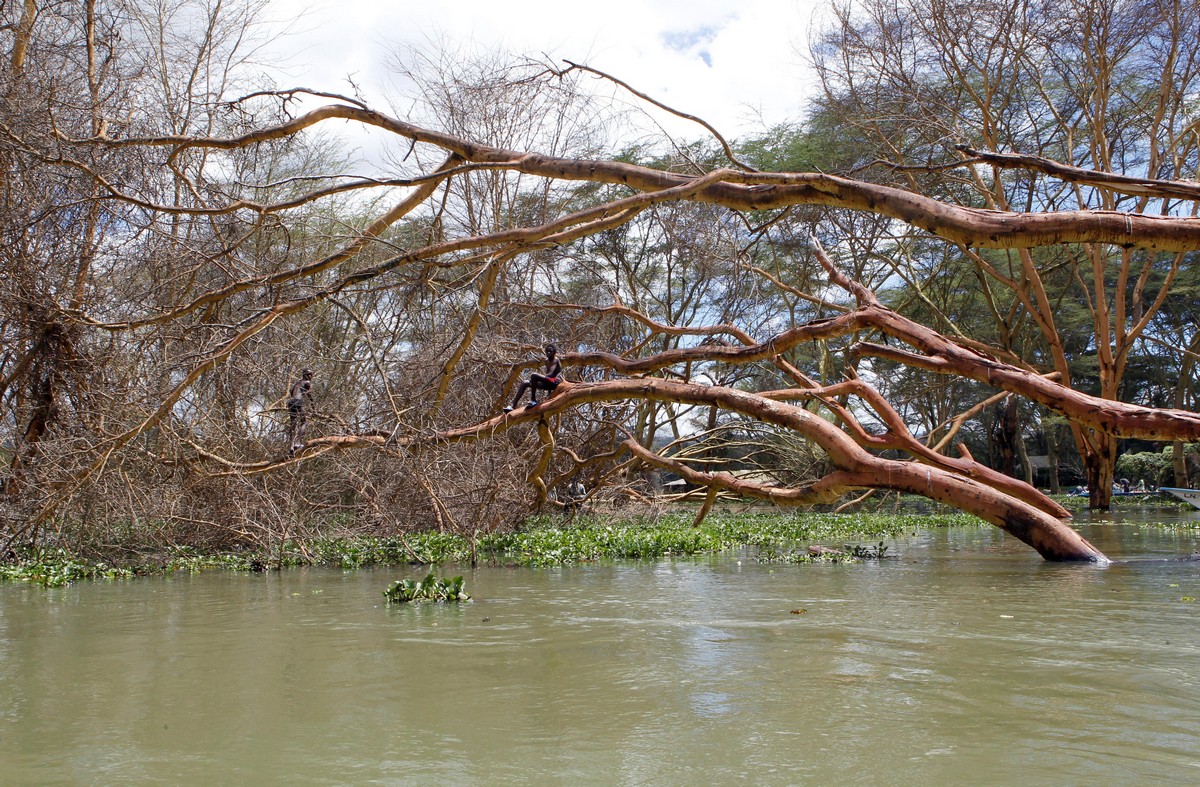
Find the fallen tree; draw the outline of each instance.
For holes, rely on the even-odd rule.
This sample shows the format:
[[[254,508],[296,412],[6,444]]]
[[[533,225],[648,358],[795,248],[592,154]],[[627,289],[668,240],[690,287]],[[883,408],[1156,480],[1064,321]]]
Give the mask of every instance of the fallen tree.
[[[555,443],[549,419],[586,403],[637,400],[712,406],[796,433],[818,445],[829,457],[834,470],[804,486],[788,488],[743,480],[727,472],[707,472],[690,467],[687,462],[654,452],[628,436],[620,445],[634,457],[711,491],[723,490],[781,505],[831,504],[854,490],[881,489],[918,495],[970,512],[1012,534],[1050,560],[1106,561],[1104,555],[1065,523],[1071,514],[1033,487],[977,463],[967,454],[959,458],[946,457],[913,438],[897,413],[872,387],[856,377],[830,386],[817,385],[779,357],[795,343],[832,338],[875,328],[933,353],[944,362],[937,370],[970,376],[978,365],[990,370],[985,381],[1010,390],[1024,385],[1038,391],[1045,378],[961,347],[883,307],[869,290],[845,277],[814,242],[814,250],[833,282],[856,296],[858,308],[839,317],[796,327],[763,343],[754,343],[743,333],[744,347],[705,344],[634,360],[607,353],[568,353],[563,360],[573,366],[599,365],[623,375],[622,379],[593,383],[565,383],[541,406],[498,416],[473,425],[398,439],[395,434],[333,435],[310,440],[296,456],[245,463],[234,462],[195,446],[198,459],[218,464],[221,474],[265,473],[316,458],[334,450],[357,447],[420,453],[451,443],[492,439],[520,424],[535,422],[543,451],[529,478],[544,502],[547,484],[544,478]],[[798,383],[795,388],[754,392],[645,375],[674,367],[705,362],[741,364],[772,360]],[[844,401],[854,395],[888,428],[884,433],[869,433]],[[818,402],[836,417],[839,426],[794,402]],[[904,451],[908,459],[883,459],[876,451]],[[1064,401],[1088,398],[1058,386]],[[1124,404],[1135,420],[1143,409]],[[716,326],[708,332],[730,332],[730,326]]]
[[[736,164],[690,175],[621,161],[567,157],[506,149],[408,123],[341,96],[328,106],[231,135],[113,135],[99,125],[94,134],[73,136],[57,126],[51,138],[20,140],[13,154],[85,178],[98,190],[94,203],[116,204],[141,223],[130,235],[159,242],[162,227],[190,222],[197,239],[178,242],[178,259],[192,266],[188,277],[155,268],[165,284],[129,289],[162,297],[93,304],[79,298],[46,311],[35,350],[57,329],[88,336],[79,346],[129,348],[132,368],[156,352],[171,360],[153,366],[155,385],[137,388],[138,375],[119,367],[120,385],[142,397],[111,413],[93,402],[78,405],[85,424],[25,518],[9,526],[7,545],[36,529],[127,456],[149,457],[167,468],[202,468],[201,475],[246,477],[302,467],[346,447],[367,447],[406,454],[496,436],[530,420],[538,425],[538,445],[529,479],[539,503],[552,485],[544,478],[557,450],[550,419],[592,402],[662,402],[710,407],[795,433],[823,449],[834,469],[811,483],[785,488],[700,469],[645,445],[655,431],[615,441],[611,464],[633,461],[671,470],[699,485],[792,505],[832,502],[850,490],[883,489],[919,494],[980,515],[1054,560],[1104,560],[1102,555],[1063,522],[1067,512],[1031,487],[990,470],[966,455],[950,457],[914,438],[897,412],[862,378],[816,384],[786,359],[787,352],[805,344],[878,333],[901,341],[908,349],[857,340],[850,356],[890,360],[930,372],[963,377],[1030,399],[1105,435],[1200,440],[1200,415],[1094,398],[906,318],[881,304],[871,291],[842,273],[818,246],[813,253],[831,283],[854,298],[835,316],[810,320],[759,339],[736,325],[698,326],[663,323],[618,302],[610,310],[646,329],[647,339],[622,350],[565,352],[562,361],[577,368],[601,369],[614,379],[566,385],[538,409],[491,417],[480,406],[447,408],[447,398],[475,384],[461,372],[515,260],[546,254],[628,224],[645,213],[680,203],[718,206],[741,213],[811,205],[867,212],[911,224],[946,240],[976,247],[1005,248],[1084,242],[1174,251],[1200,249],[1200,218],[1104,211],[1030,213],[964,208],[900,189],[825,173],[763,173]],[[187,408],[200,386],[214,380],[211,400],[236,420],[249,395],[217,386],[221,369],[252,354],[263,337],[326,307],[337,307],[366,337],[368,364],[389,401],[387,429],[346,429],[347,416],[287,458],[264,449],[266,439],[224,442],[204,437],[214,407]],[[424,169],[403,178],[349,178],[332,173],[248,185],[213,174],[217,153],[253,154],[300,141],[306,130],[331,121],[349,121],[382,130],[421,152]],[[437,287],[450,292],[457,334],[431,336],[433,381],[407,398],[393,396],[394,379],[417,350],[395,349],[392,359],[374,348],[383,320],[359,313],[347,297],[401,291],[412,302]],[[551,187],[580,184],[606,188],[573,201],[564,197],[546,217],[450,232],[444,219],[454,185],[474,176],[535,177]],[[376,191],[388,200],[347,236],[315,246],[298,260],[276,251],[288,215],[340,195]],[[789,387],[758,390],[696,383],[692,373],[704,365],[773,365]],[[103,170],[104,155],[136,150],[149,168],[143,183],[117,178]],[[230,105],[253,119],[252,106],[273,102],[279,116],[297,91],[257,94]],[[680,335],[723,340],[644,351],[651,339]],[[855,407],[868,409],[885,428],[881,434],[863,426]],[[587,315],[595,305],[559,301],[553,308]],[[348,413],[369,397],[364,391],[345,405]],[[882,458],[884,450],[903,451],[907,459]],[[79,274],[84,283],[101,275],[90,268]],[[296,190],[312,177],[329,183]],[[572,468],[593,458],[575,455]],[[267,258],[260,266],[246,248]],[[24,370],[18,362],[4,381]],[[823,296],[805,295],[833,309]]]

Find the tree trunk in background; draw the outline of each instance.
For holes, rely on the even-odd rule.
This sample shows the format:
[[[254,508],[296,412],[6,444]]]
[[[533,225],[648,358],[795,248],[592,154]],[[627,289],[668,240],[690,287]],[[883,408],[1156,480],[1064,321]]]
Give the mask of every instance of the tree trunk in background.
[[[1184,443],[1177,441],[1172,443],[1172,461],[1174,480],[1174,486],[1182,488],[1188,488],[1189,484],[1186,461],[1185,462]]]
[[[1091,445],[1096,446],[1095,450],[1089,450],[1083,457],[1085,465],[1089,496],[1089,508],[1107,510],[1111,503],[1112,488],[1114,480],[1117,442],[1112,436],[1102,433],[1093,433]]]
[[[1052,495],[1061,494],[1059,479],[1059,445],[1054,425],[1046,427],[1045,434],[1047,445],[1047,463],[1049,475],[1049,488]]]
[[[997,406],[995,427],[997,451],[998,456],[996,469],[1008,476],[1016,477],[1017,403],[1016,398],[1011,396]]]

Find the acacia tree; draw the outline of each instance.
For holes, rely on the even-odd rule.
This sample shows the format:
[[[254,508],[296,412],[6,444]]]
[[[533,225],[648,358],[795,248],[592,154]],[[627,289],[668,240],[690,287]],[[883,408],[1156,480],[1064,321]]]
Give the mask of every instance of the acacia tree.
[[[271,327],[360,288],[376,287],[397,271],[433,263],[446,269],[475,264],[481,257],[510,259],[538,248],[562,246],[627,222],[651,207],[686,200],[744,211],[810,203],[874,211],[974,245],[1031,247],[1056,242],[1121,242],[1181,251],[1200,245],[1200,224],[1189,218],[1087,212],[1011,213],[963,208],[894,188],[825,174],[753,172],[732,167],[699,174],[674,173],[623,162],[564,158],[498,148],[407,123],[346,99],[287,121],[231,137],[176,135],[118,139],[102,136],[68,140],[82,149],[162,149],[176,155],[193,149],[242,151],[285,140],[322,121],[336,118],[370,124],[407,141],[445,151],[442,164],[406,181],[407,196],[328,258],[300,262],[275,274],[244,277],[179,304],[166,314],[131,313],[118,322],[91,325],[92,329],[136,331],[149,324],[177,320],[238,294],[284,283],[314,282],[289,297],[260,305],[191,365],[157,403],[108,440],[92,461],[72,474],[70,489],[103,469],[106,460],[161,423],[204,374],[227,362]],[[722,486],[784,502],[824,502],[851,488],[880,487],[920,493],[981,514],[1052,558],[1097,559],[1101,555],[1060,521],[1065,512],[1022,483],[987,470],[968,458],[948,458],[915,441],[892,409],[864,381],[853,379],[830,386],[816,384],[783,361],[780,354],[800,343],[876,331],[900,341],[910,349],[859,341],[853,352],[979,381],[1030,398],[1098,431],[1120,436],[1200,438],[1200,418],[1192,413],[1156,409],[1099,399],[955,342],[890,310],[818,252],[829,281],[855,298],[839,315],[796,326],[757,340],[734,326],[690,326],[684,330],[702,336],[724,333],[735,336],[742,346],[712,343],[623,356],[608,352],[566,353],[567,364],[611,369],[617,379],[569,386],[543,410],[486,419],[479,424],[400,438],[370,433],[343,433],[314,438],[296,458],[238,462],[205,450],[227,472],[253,473],[306,461],[338,446],[390,446],[412,451],[504,430],[524,421],[537,421],[547,457],[554,447],[546,417],[586,403],[649,399],[722,407],[796,431],[819,443],[830,456],[834,470],[815,484],[789,491],[689,469],[630,440],[624,446],[641,460],[665,466],[712,487]],[[623,185],[627,194],[538,224],[445,238],[396,252],[372,265],[342,265],[360,246],[434,195],[433,185],[480,169],[503,169],[535,177]],[[727,387],[665,380],[656,374],[686,364],[717,362],[728,364],[779,362],[795,384],[786,390],[747,392]],[[852,395],[872,408],[889,429],[883,435],[866,432],[842,401]],[[785,400],[819,401],[841,424],[840,428]],[[263,214],[281,212],[282,205],[242,200],[229,208]],[[867,449],[905,450],[916,462],[879,459]],[[112,199],[145,202],[135,193],[107,185]],[[627,316],[652,326],[654,320],[631,309]],[[457,418],[478,418],[479,412],[461,411]]]
[[[506,144],[451,111],[464,84],[436,85],[446,117],[423,126],[373,109],[356,99],[306,91],[264,91],[205,105],[204,123],[61,124],[52,106],[40,136],[10,132],[10,159],[81,179],[70,205],[100,203],[123,214],[102,266],[88,264],[85,283],[98,297],[53,313],[101,363],[90,368],[104,400],[91,410],[96,419],[57,427],[61,458],[15,496],[5,544],[37,539],[41,524],[62,524],[98,499],[108,505],[147,480],[187,490],[199,509],[169,516],[219,523],[217,501],[285,522],[313,511],[367,513],[386,530],[410,514],[442,527],[469,529],[522,503],[546,504],[555,480],[588,471],[599,485],[638,462],[671,470],[708,489],[708,504],[722,488],[787,504],[829,502],[852,490],[882,488],[921,494],[979,514],[1054,559],[1104,559],[1062,521],[1068,513],[1026,484],[944,451],[954,429],[935,447],[916,440],[895,408],[854,371],[854,359],[869,358],[972,380],[1037,402],[1098,433],[1154,439],[1200,439],[1199,416],[1103,399],[1071,388],[977,342],[949,338],[889,308],[858,280],[863,270],[814,245],[802,252],[794,230],[770,269],[749,245],[773,242],[782,211],[851,211],[879,224],[901,222],[970,248],[1027,249],[1063,243],[1114,243],[1175,252],[1200,248],[1198,220],[1134,212],[980,210],[884,184],[816,172],[762,172],[746,165],[718,136],[727,164],[718,167],[689,153],[644,164],[540,146],[560,137],[533,132]],[[630,403],[728,412],[811,441],[828,456],[822,477],[788,487],[743,478],[654,449],[652,425],[630,431]],[[312,358],[328,378],[319,426],[291,456],[268,427],[287,375]],[[573,381],[542,407],[505,416],[496,413],[541,338],[559,337]],[[393,139],[397,154],[387,172],[347,176],[343,161],[320,155],[313,136],[329,122],[361,124]],[[583,67],[505,72],[489,96],[572,94]],[[645,240],[648,255],[599,265],[603,244],[622,232],[621,245]],[[676,287],[636,275],[639,264],[686,273]],[[166,506],[146,498],[129,503],[129,515],[163,517]],[[290,111],[304,95],[330,102],[299,114]],[[285,540],[286,526],[258,536],[239,524],[249,538]],[[811,369],[797,348],[822,346]],[[494,479],[528,479],[527,492]],[[1174,189],[1176,183],[1140,183],[1140,189]]]
[[[868,1],[838,6],[834,23],[813,51],[824,86],[823,111],[858,138],[862,165],[874,164],[877,178],[962,205],[1004,211],[1094,210],[1119,214],[1195,215],[1196,183],[1166,183],[1194,178],[1197,164],[1194,97],[1200,82],[1200,16],[1194,3],[1169,0],[1078,0],[1066,3],[996,0],[965,5],[953,0],[905,0],[901,3]],[[1014,244],[998,254],[977,241],[962,240],[958,251],[977,268],[980,285],[992,304],[999,349],[1016,354],[1039,369],[1055,371],[1066,385],[1074,385],[1073,358],[1061,325],[1063,299],[1087,311],[1092,339],[1084,350],[1093,359],[1095,392],[1105,400],[1120,400],[1130,360],[1186,261],[1182,253],[1124,243],[1083,242],[1042,249]],[[1072,435],[1086,466],[1092,507],[1108,506],[1117,447],[1114,435],[1071,420]],[[1014,341],[1013,316],[1037,333],[1038,342]]]

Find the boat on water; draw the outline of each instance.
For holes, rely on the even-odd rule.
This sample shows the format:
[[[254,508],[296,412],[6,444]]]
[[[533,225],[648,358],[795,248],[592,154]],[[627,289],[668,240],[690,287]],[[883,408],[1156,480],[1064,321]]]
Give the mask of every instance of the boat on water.
[[[1111,494],[1114,497],[1145,497],[1159,494],[1157,490],[1135,489],[1131,489],[1127,491],[1118,486],[1113,486]],[[1088,488],[1080,486],[1067,493],[1076,497],[1089,497]],[[1181,491],[1194,491],[1200,494],[1200,490],[1178,490]],[[1168,488],[1159,488],[1166,492]]]
[[[1190,504],[1194,507],[1200,509],[1200,490],[1196,489],[1164,487],[1159,488],[1160,491],[1171,494],[1173,496]]]

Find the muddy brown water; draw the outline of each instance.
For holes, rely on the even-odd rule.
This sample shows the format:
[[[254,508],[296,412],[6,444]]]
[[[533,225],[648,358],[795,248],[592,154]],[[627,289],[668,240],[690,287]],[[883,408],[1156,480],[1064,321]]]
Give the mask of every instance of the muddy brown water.
[[[86,783],[245,784],[445,784],[940,783],[1195,783],[1200,780],[1200,600],[1200,564],[1158,560],[1200,550],[1200,531],[1172,531],[1100,519],[1083,525],[1086,536],[1119,561],[1108,567],[1052,565],[993,528],[933,531],[891,541],[887,560],[859,565],[767,565],[744,553],[696,559],[606,563],[546,569],[480,567],[466,572],[471,604],[384,606],[380,592],[394,578],[417,576],[419,569],[299,570],[255,576],[218,572],[119,582],[87,582],[56,590],[0,583],[0,784]]]

